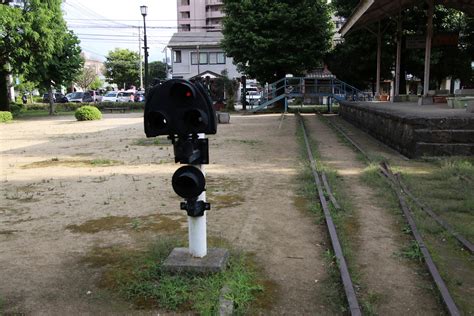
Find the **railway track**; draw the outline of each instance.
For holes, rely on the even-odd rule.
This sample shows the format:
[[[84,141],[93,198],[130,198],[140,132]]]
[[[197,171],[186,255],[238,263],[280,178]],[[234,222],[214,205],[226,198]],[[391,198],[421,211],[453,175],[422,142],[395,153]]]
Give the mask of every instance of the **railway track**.
[[[303,135],[310,164],[315,183],[317,188],[319,200],[323,211],[332,246],[338,266],[350,313],[354,316],[362,315],[361,310],[349,272],[347,264],[343,254],[341,245],[337,234],[337,230],[332,218],[329,208],[328,202],[324,194],[324,189],[337,209],[339,207],[330,189],[329,185],[323,172],[318,173],[315,159],[312,153],[311,146],[306,131],[303,119],[298,113],[297,115],[303,131]]]
[[[460,312],[453,299],[431,256],[430,252],[426,246],[413,218],[413,212],[408,203],[406,197],[410,198],[419,208],[431,217],[442,227],[457,239],[460,244],[472,254],[474,249],[473,245],[465,238],[456,232],[451,226],[436,215],[432,210],[417,199],[408,189],[401,179],[400,174],[394,174],[388,162],[382,162],[379,166],[379,173],[396,194],[400,207],[407,222],[410,227],[411,232],[423,256],[424,261],[429,272],[439,292],[443,302],[447,310],[450,315],[460,315]],[[359,152],[370,162],[373,162],[368,153],[337,125],[329,120],[325,120],[337,131]],[[302,118],[298,115],[302,125],[304,131],[304,124]],[[349,295],[353,295],[345,291],[349,302]],[[304,132],[306,143],[307,141],[306,131]],[[324,195],[321,204],[325,203]]]

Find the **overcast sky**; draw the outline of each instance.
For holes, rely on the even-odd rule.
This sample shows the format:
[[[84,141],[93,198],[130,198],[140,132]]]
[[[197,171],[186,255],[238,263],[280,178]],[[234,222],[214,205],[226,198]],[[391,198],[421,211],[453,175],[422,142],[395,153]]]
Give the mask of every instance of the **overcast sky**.
[[[63,4],[64,17],[68,25],[81,40],[81,47],[88,57],[103,61],[110,50],[117,48],[127,48],[138,52],[139,27],[141,27],[141,37],[143,41],[143,18],[140,12],[140,5],[148,5],[148,12],[146,17],[147,29],[147,38],[149,50],[149,61],[163,60],[166,55],[163,51],[171,36],[176,31],[177,23],[176,0],[65,0]],[[144,46],[142,41],[140,47]]]

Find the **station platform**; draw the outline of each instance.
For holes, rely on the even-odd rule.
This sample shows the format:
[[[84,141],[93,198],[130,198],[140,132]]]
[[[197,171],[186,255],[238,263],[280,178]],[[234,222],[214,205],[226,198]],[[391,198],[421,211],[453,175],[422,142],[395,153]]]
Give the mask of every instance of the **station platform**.
[[[474,113],[469,113],[464,109],[450,109],[446,104],[420,105],[413,103],[369,102],[346,102],[342,101],[340,105],[340,115],[346,120],[357,126],[398,151],[408,157],[413,158],[425,156],[470,155],[474,155]]]

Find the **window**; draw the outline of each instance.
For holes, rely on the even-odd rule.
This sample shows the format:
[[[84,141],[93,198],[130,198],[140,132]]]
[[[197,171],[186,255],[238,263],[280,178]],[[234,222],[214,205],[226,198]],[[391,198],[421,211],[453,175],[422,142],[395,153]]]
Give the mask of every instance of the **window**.
[[[175,50],[177,51],[173,51],[173,62],[176,63],[180,63],[182,62],[181,51],[182,50]]]
[[[184,19],[189,19],[190,17],[190,12],[188,11],[184,11],[186,12],[181,12],[181,18]]]
[[[209,64],[225,64],[226,62],[225,57],[225,53],[221,52],[211,52],[213,53],[209,53]]]
[[[182,32],[183,31],[190,31],[191,29],[191,25],[189,24],[180,24],[180,26],[179,26]]]
[[[208,58],[208,53],[204,52],[200,52],[199,55],[199,64],[207,64],[209,63]],[[197,52],[192,52],[191,55],[191,64],[196,65],[198,62],[197,56]]]
[[[190,0],[181,0],[181,5],[184,6],[190,5]]]

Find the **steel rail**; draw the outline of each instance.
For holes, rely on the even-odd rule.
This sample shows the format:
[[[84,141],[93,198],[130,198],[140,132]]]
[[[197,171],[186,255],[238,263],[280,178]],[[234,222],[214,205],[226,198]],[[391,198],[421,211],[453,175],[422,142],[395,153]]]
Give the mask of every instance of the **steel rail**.
[[[413,218],[411,209],[400,192],[404,192],[403,188],[397,186],[398,183],[387,162],[384,162],[379,165],[379,170],[383,179],[385,179],[396,194],[403,213],[410,227],[412,233],[419,247],[424,259],[426,265],[436,285],[444,303],[450,315],[455,316],[461,315],[455,303],[432,258],[428,249],[425,244]],[[328,121],[330,125],[334,127],[358,150],[366,157],[369,162],[372,162],[368,154],[339,127],[331,122]]]
[[[329,209],[323,190],[319,176],[316,167],[315,159],[314,159],[304,124],[303,118],[297,112],[297,117],[299,118],[303,132],[303,134],[312,172],[317,189],[322,209],[325,217],[326,223],[338,266],[351,315],[357,316],[361,315],[361,311],[347,265],[342,250],[337,233],[337,231],[331,215]]]
[[[410,208],[400,191],[396,186],[395,178],[388,165],[384,163],[380,165],[380,170],[387,179],[389,184],[395,192],[399,201],[400,206],[407,221],[414,237],[422,254],[426,265],[441,295],[447,309],[450,315],[454,316],[461,315],[453,299],[450,294],[448,289],[439,272],[429,252],[417,227]]]
[[[438,216],[433,210],[423,203],[410,192],[408,188],[402,180],[399,174],[397,173],[396,177],[392,180],[399,185],[402,191],[412,200],[413,200],[418,207],[427,214],[454,237],[466,250],[470,251],[471,254],[474,253],[474,245],[462,235],[455,231],[455,229],[445,221]],[[327,121],[330,125],[336,129],[357,149],[365,156],[368,161],[373,162],[365,151],[354,141],[338,126],[332,122],[328,120]]]
[[[409,197],[416,203],[418,207],[434,219],[437,223],[448,231],[464,248],[474,254],[474,245],[469,241],[462,235],[455,231],[455,229],[445,221],[438,216],[432,209],[423,203],[412,194],[408,189],[404,182],[403,182],[399,173],[396,173],[395,177],[404,193]]]

